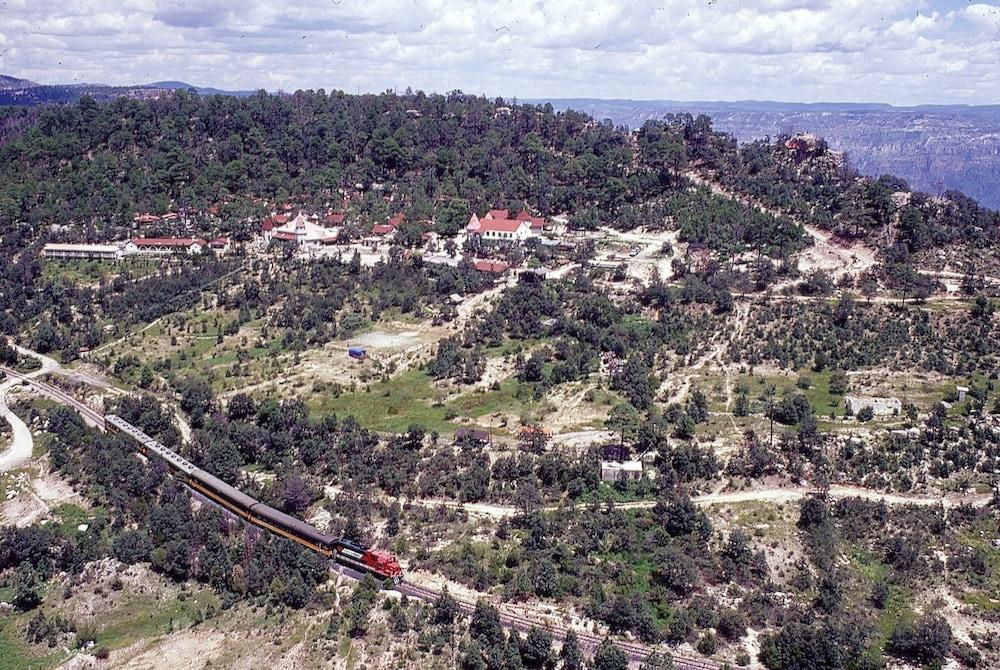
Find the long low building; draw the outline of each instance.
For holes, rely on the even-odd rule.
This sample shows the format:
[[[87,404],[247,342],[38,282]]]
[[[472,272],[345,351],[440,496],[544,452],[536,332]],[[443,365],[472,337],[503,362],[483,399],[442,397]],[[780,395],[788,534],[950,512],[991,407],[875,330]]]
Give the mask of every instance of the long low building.
[[[199,238],[134,238],[125,244],[125,253],[143,255],[169,255],[182,253],[193,254],[200,254],[208,246],[208,242]]]
[[[65,243],[49,243],[44,246],[41,253],[42,257],[53,259],[89,259],[115,261],[121,260],[125,254],[122,246],[113,244],[87,244]]]
[[[850,415],[855,416],[865,408],[871,408],[873,416],[887,416],[900,415],[902,408],[901,402],[898,398],[890,397],[868,397],[844,396],[845,410]]]

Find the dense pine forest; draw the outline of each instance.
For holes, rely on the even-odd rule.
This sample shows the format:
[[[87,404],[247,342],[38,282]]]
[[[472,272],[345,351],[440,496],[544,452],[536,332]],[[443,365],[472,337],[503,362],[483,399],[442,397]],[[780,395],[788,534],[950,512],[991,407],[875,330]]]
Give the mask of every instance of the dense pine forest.
[[[785,137],[739,146],[732,137],[714,131],[709,117],[681,114],[646,123],[636,134],[572,111],[556,113],[550,106],[520,105],[453,92],[447,95],[404,94],[354,95],[319,90],[278,97],[261,93],[248,98],[199,95],[182,91],[158,100],[119,99],[102,105],[85,96],[75,105],[34,108],[7,108],[0,112],[0,223],[7,227],[15,222],[126,226],[135,212],[204,211],[216,204],[225,221],[292,199],[302,204],[340,205],[344,193],[356,189],[367,194],[359,209],[375,217],[386,214],[386,195],[413,220],[433,219],[444,232],[454,231],[470,213],[487,207],[528,205],[546,215],[569,212],[576,226],[651,224],[665,212],[649,207],[689,185],[683,174],[688,167],[719,175],[722,183],[794,217],[851,237],[877,237],[882,247],[898,241],[902,254],[956,242],[981,246],[997,239],[998,215],[956,192],[937,199],[921,193],[893,199],[893,193],[910,191],[904,181],[892,177],[862,178],[822,142],[803,148]],[[760,227],[748,212],[733,210],[708,217],[710,224],[690,234],[721,247],[737,225],[737,241],[753,246],[752,231]],[[776,231],[795,243],[795,231],[786,223]],[[683,203],[672,202],[666,214],[684,210]],[[712,211],[719,203],[697,203],[700,210]]]
[[[2,221],[131,222],[132,212],[190,208],[201,210],[217,202],[244,206],[257,199],[282,201],[290,197],[317,202],[339,201],[338,189],[385,184],[426,216],[442,197],[463,199],[474,205],[529,201],[546,213],[595,206],[609,212],[652,191],[656,184],[643,183],[632,168],[632,154],[627,134],[574,113],[556,115],[550,107],[505,106],[489,100],[463,95],[350,95],[319,92],[282,97],[260,94],[248,99],[216,96],[203,98],[182,92],[161,100],[146,102],[122,99],[102,106],[87,98],[72,106],[7,111],[4,121]]]

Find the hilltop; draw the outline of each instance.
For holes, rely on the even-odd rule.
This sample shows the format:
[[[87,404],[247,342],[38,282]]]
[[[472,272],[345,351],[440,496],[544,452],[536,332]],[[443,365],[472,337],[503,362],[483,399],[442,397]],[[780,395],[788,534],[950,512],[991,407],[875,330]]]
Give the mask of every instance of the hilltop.
[[[1000,155],[996,150],[996,138],[1000,136],[1000,105],[924,105],[897,107],[883,103],[798,103],[750,100],[729,102],[713,101],[635,100],[571,98],[526,100],[530,103],[550,103],[558,110],[572,109],[634,129],[646,121],[671,113],[708,114],[718,129],[732,134],[741,142],[807,131],[825,137],[832,146],[848,155],[852,163],[861,173],[875,177],[890,173],[904,179],[915,188],[938,195],[948,190],[960,190],[989,207],[1000,208],[1000,192],[994,187],[1000,179]],[[193,90],[202,95],[223,95],[246,97],[254,93],[248,90],[231,91],[170,80],[133,85],[75,84],[41,84],[0,74],[0,105],[28,106],[72,103],[86,95],[103,102],[121,97],[144,99],[160,97],[176,90]]]
[[[938,194],[950,189],[961,190],[989,207],[1000,208],[1000,154],[997,150],[997,139],[1000,135],[1000,105],[975,106],[961,105],[926,105],[899,107],[876,103],[794,103],[763,101],[714,102],[710,101],[658,101],[579,99],[552,99],[551,103],[558,109],[574,109],[633,128],[639,128],[645,120],[661,118],[664,114],[686,112],[711,115],[715,126],[743,141],[807,131],[822,136],[836,149],[847,153],[853,165],[866,175],[893,174],[906,180],[915,188]]]
[[[133,85],[108,85],[97,83],[59,84],[42,84],[5,75],[0,75],[0,105],[29,106],[74,103],[85,95],[99,101],[107,101],[122,97],[141,99],[149,99],[156,98],[176,90],[194,90],[203,95],[217,95],[248,96],[252,91],[228,91],[207,87],[199,87],[178,81],[165,81]]]
[[[38,87],[37,83],[27,80],[4,75],[0,75],[0,90],[11,90],[28,88],[33,87]]]

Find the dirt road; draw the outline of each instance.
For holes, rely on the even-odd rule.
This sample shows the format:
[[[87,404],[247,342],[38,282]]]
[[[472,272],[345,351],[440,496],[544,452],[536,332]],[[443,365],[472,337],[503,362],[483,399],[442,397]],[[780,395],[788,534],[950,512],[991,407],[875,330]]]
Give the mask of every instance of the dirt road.
[[[814,244],[800,252],[798,256],[801,271],[806,272],[813,270],[824,270],[829,272],[835,279],[845,274],[858,276],[877,264],[876,254],[873,250],[859,243],[846,247],[834,244],[832,233],[816,228],[755,200],[728,190],[716,182],[694,171],[684,171],[684,176],[696,184],[708,188],[717,195],[722,196],[776,217],[783,217],[799,224],[813,238]]]
[[[829,488],[829,496],[834,499],[857,498],[893,505],[942,506],[946,508],[953,508],[965,505],[980,507],[987,505],[992,498],[991,494],[978,494],[964,495],[952,494],[940,496],[928,495],[915,495],[884,493],[860,487],[845,485],[837,485]],[[702,506],[733,504],[748,502],[765,502],[778,504],[798,501],[815,492],[815,488],[790,486],[741,491],[718,492],[692,497],[693,502]],[[498,518],[507,518],[515,516],[521,511],[515,506],[486,503],[463,503],[453,500],[419,499],[409,501],[413,504],[428,507],[443,507],[461,509],[474,516]],[[613,503],[614,509],[648,509],[656,506],[656,501]],[[554,511],[558,506],[550,505],[543,508],[547,511]]]
[[[13,387],[20,384],[20,380],[14,379],[8,379],[0,385],[0,415],[8,422],[11,427],[13,435],[10,445],[0,456],[0,473],[9,471],[20,466],[31,458],[33,447],[33,439],[29,428],[7,405],[7,394]],[[53,359],[17,346],[14,347],[20,354],[34,357],[41,361],[41,368],[25,375],[32,378],[44,375],[58,368],[59,364]]]

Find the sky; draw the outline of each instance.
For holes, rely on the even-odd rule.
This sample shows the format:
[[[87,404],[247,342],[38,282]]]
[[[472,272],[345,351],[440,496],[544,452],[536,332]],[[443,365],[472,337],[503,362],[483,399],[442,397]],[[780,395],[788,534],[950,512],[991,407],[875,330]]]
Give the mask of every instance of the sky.
[[[167,79],[227,89],[340,89],[350,93],[413,89],[442,93],[456,90],[510,99],[573,97],[690,100],[746,100],[886,102],[899,105],[926,103],[1000,104],[1000,2],[893,0],[613,0],[511,0],[492,2],[465,0],[0,0],[0,73],[47,83],[137,84]]]

